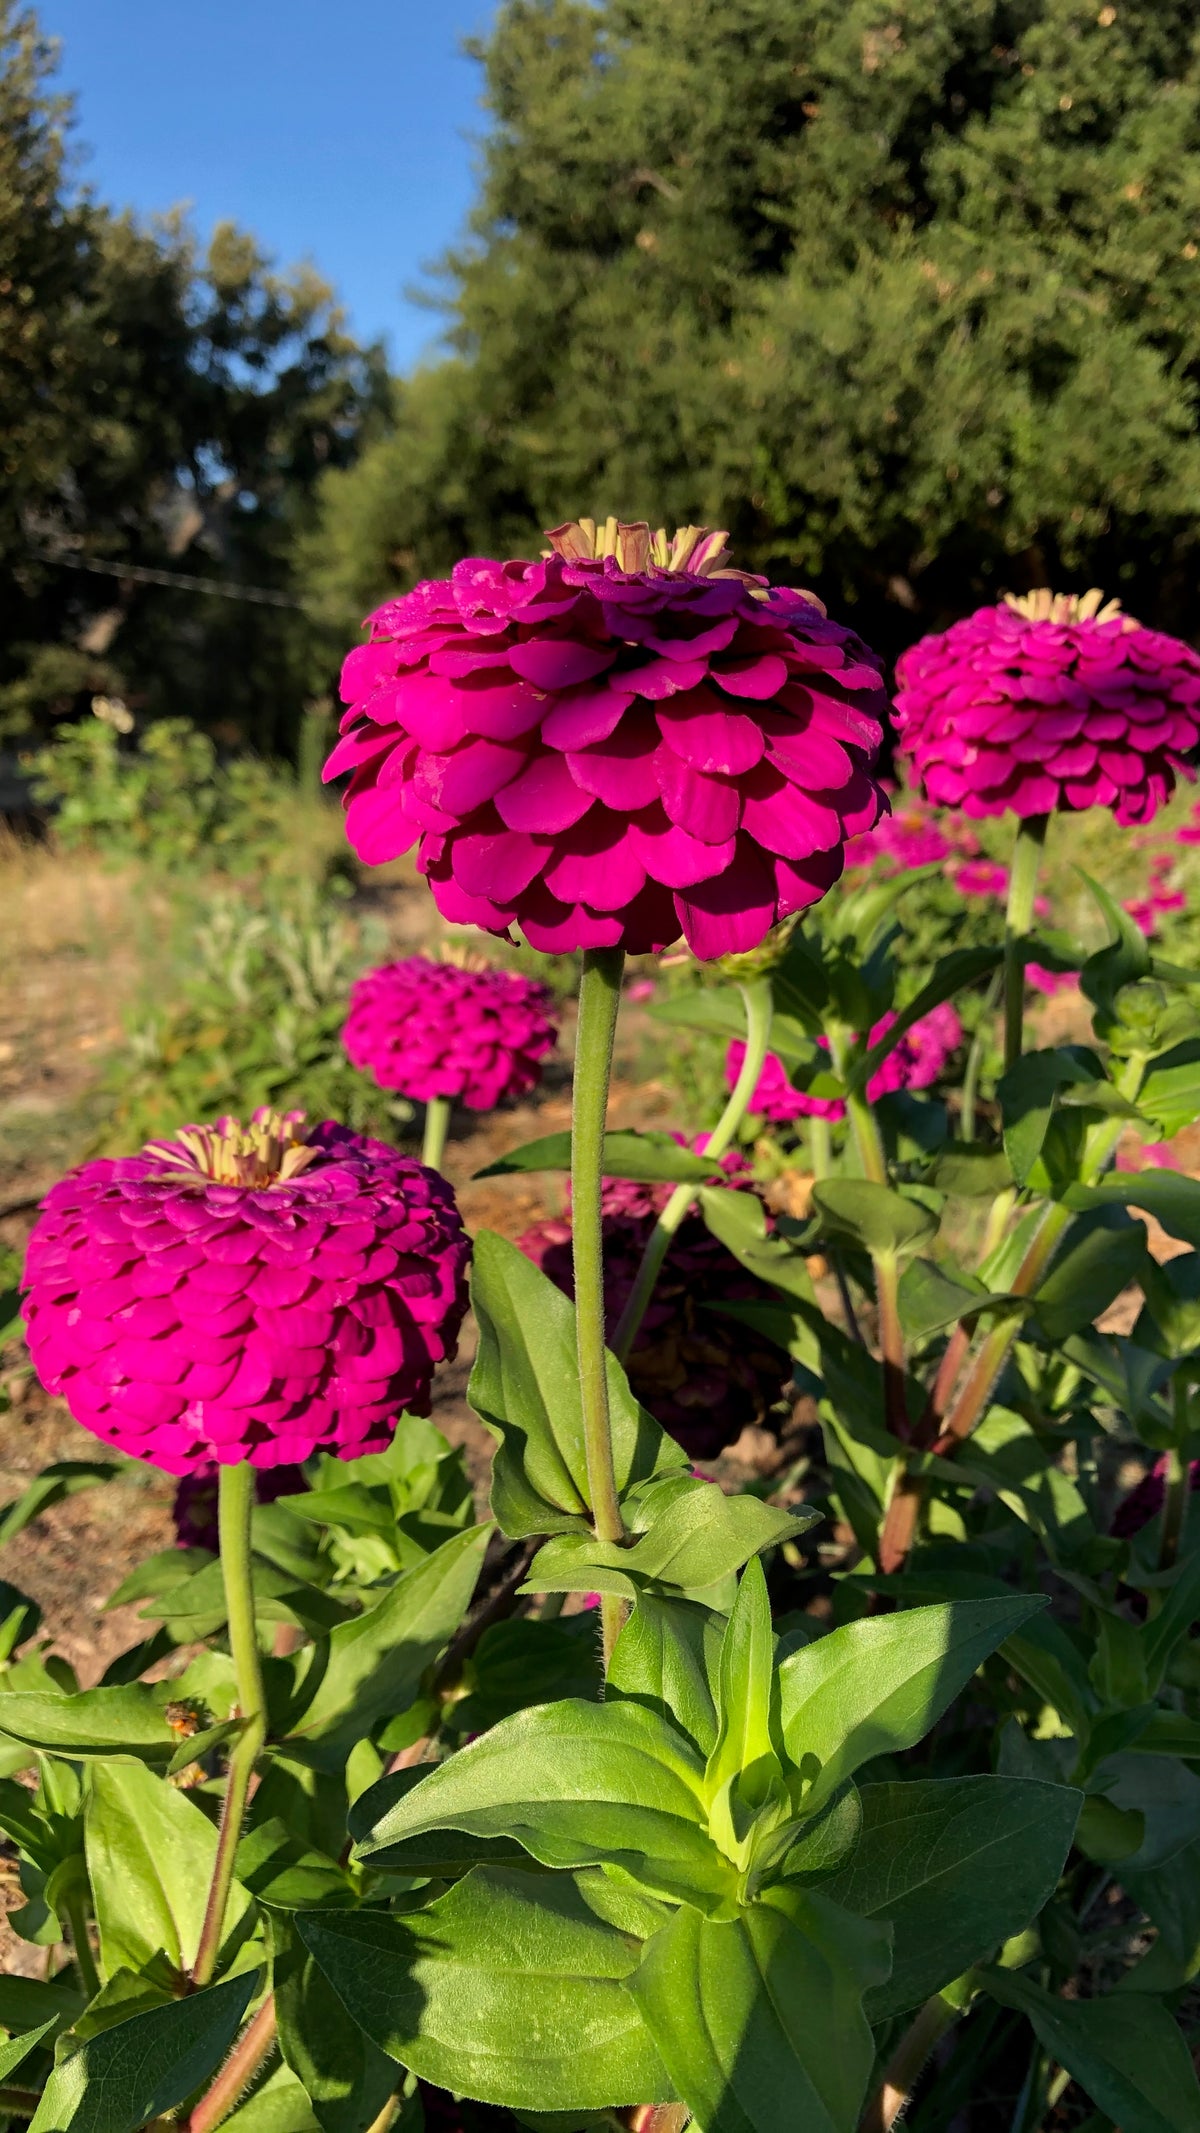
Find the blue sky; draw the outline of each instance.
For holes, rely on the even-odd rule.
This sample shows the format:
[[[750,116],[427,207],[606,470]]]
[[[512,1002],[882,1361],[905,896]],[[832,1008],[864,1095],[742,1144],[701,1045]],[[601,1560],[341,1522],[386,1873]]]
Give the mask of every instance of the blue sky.
[[[78,138],[89,152],[80,172],[104,200],[149,214],[187,201],[200,233],[230,217],[252,230],[282,264],[306,256],[337,286],[361,338],[385,337],[394,366],[405,369],[436,338],[438,321],[403,295],[460,229],[473,193],[473,136],[484,129],[480,70],[458,50],[462,35],[487,28],[494,0],[158,0],[37,0],[43,29],[61,41],[60,85],[77,96]]]

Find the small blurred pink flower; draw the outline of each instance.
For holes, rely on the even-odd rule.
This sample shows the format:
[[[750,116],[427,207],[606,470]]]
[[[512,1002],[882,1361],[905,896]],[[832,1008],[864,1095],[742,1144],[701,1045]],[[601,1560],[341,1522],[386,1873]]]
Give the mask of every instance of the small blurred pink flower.
[[[1009,877],[1007,868],[998,862],[983,858],[968,861],[960,866],[955,877],[955,884],[962,895],[1001,897],[1007,893]]]
[[[1078,974],[1067,972],[1054,972],[1037,963],[1027,963],[1025,971],[1027,983],[1035,990],[1051,997],[1065,991],[1078,988]]]
[[[632,1002],[644,1002],[654,997],[656,990],[655,980],[648,978],[635,978],[626,985],[626,998]]]

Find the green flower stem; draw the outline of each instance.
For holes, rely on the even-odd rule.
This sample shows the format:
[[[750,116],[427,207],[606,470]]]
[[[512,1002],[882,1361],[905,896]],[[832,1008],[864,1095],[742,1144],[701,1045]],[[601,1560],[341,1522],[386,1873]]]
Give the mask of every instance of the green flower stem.
[[[735,1086],[714,1130],[708,1138],[705,1154],[716,1161],[728,1151],[746,1113],[761,1074],[768,1047],[773,1008],[770,980],[762,979],[740,987],[746,1013],[747,1028],[745,1056]],[[695,1199],[697,1190],[693,1184],[680,1184],[669,1198],[647,1241],[637,1276],[613,1338],[613,1350],[621,1361],[626,1362],[653,1292],[669,1246]]]
[[[35,2113],[41,2101],[41,2097],[39,2093],[3,2084],[0,2088],[0,2110],[31,2118]]]
[[[187,2120],[187,2133],[211,2133],[231,2112],[265,2062],[276,2041],[277,2022],[274,1992],[269,1992],[258,2011],[238,2039],[208,2091],[194,2107]]]
[[[808,1142],[814,1177],[818,1182],[829,1176],[832,1165],[832,1138],[830,1122],[827,1118],[814,1116],[808,1120]]]
[[[1189,1432],[1188,1400],[1189,1388],[1187,1373],[1181,1368],[1176,1371],[1172,1389],[1172,1396],[1175,1436],[1168,1453],[1163,1516],[1159,1554],[1159,1569],[1169,1569],[1176,1563],[1185,1520],[1190,1478],[1185,1448]]]
[[[960,2017],[962,2010],[939,1993],[924,2003],[901,2038],[886,2068],[881,2086],[869,2103],[860,2122],[859,2133],[888,2133],[908,2103],[925,2064],[942,2036]]]
[[[92,1951],[89,1936],[87,1910],[82,1888],[78,1887],[64,1897],[62,1905],[63,1915],[68,1926],[76,1962],[86,1998],[90,2000],[100,1989],[100,1981]]]
[[[266,1739],[266,1708],[256,1630],[251,1551],[251,1518],[254,1502],[254,1474],[249,1462],[221,1466],[219,1484],[219,1533],[230,1642],[238,1694],[238,1712],[244,1723],[231,1751],[212,1879],[192,1977],[197,1988],[210,1982],[219,1954],[236,1853],[255,1764]]]
[[[1024,940],[1031,930],[1037,880],[1050,816],[1046,815],[1019,819],[1010,872],[1005,931],[1005,1071],[1013,1068],[1022,1053],[1025,976]]]
[[[613,949],[584,950],[574,1073],[571,1166],[573,1259],[578,1362],[590,1507],[597,1539],[617,1543],[625,1538],[614,1468],[607,1385],[601,1199],[603,1155],[611,1065],[624,961],[624,951]],[[601,1610],[606,1665],[623,1618],[623,1604],[606,1595]]]
[[[421,1161],[428,1167],[435,1170],[441,1169],[452,1109],[451,1100],[445,1097],[435,1097],[428,1100],[426,1107]]]

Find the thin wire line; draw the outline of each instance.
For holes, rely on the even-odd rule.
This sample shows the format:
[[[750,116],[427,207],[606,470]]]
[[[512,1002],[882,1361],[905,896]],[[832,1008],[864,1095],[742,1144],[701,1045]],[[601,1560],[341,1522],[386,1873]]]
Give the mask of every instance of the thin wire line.
[[[78,570],[146,583],[190,590],[224,598],[297,610],[305,605],[285,594],[271,590],[127,563],[116,563],[30,550],[32,560],[68,569]]]

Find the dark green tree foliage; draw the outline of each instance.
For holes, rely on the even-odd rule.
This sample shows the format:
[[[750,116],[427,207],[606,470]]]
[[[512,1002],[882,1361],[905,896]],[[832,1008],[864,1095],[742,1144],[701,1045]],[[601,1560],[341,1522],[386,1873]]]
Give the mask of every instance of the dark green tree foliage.
[[[742,560],[818,587],[892,645],[1007,586],[1103,582],[1145,618],[1185,626],[1200,499],[1200,20],[1191,0],[741,0],[505,0],[483,58],[492,123],[469,242],[447,261],[453,357],[404,387],[394,432],[328,486],[326,521],[311,573],[330,608],[345,612],[470,550],[528,551],[537,530],[579,510],[731,525]]]
[[[94,689],[123,694],[137,711],[187,713],[269,747],[285,745],[305,691],[323,676],[317,633],[298,608],[252,605],[71,569],[49,557],[169,569],[295,595],[289,559],[323,469],[348,463],[380,388],[378,359],[354,346],[327,289],[310,269],[277,277],[250,237],[223,225],[202,257],[178,216],[148,229],[108,211],[77,185],[68,138],[69,105],[48,87],[54,57],[33,16],[0,0],[0,610],[0,730],[24,730],[83,707]]]

